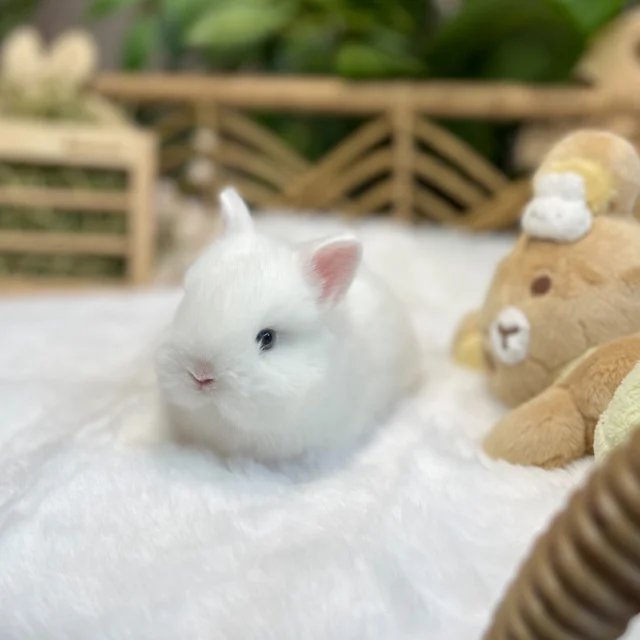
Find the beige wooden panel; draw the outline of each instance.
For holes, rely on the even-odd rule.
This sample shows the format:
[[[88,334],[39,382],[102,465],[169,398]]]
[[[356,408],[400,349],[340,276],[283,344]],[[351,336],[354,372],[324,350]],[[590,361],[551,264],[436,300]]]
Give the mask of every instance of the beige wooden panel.
[[[0,252],[32,253],[45,254],[80,254],[103,255],[127,255],[129,251],[129,239],[125,236],[101,234],[46,232],[39,231],[3,230],[0,234]]]
[[[103,192],[96,190],[85,190],[66,188],[52,188],[9,186],[0,186],[0,205],[11,205],[23,207],[46,207],[83,210],[89,212],[126,212],[130,207],[130,198],[126,192]]]
[[[131,168],[137,161],[141,139],[147,135],[133,128],[123,127],[96,127],[61,124],[52,125],[34,120],[0,119],[0,158],[6,161],[60,164],[71,166],[78,166],[100,168]]]

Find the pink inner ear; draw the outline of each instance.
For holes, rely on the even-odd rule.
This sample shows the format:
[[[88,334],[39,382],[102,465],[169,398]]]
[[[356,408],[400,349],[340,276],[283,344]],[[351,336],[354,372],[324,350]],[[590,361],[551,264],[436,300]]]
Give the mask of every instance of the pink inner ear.
[[[321,286],[320,301],[338,301],[344,296],[352,281],[359,262],[360,252],[358,244],[353,242],[335,242],[320,248],[314,253],[312,260],[312,269],[319,279]]]

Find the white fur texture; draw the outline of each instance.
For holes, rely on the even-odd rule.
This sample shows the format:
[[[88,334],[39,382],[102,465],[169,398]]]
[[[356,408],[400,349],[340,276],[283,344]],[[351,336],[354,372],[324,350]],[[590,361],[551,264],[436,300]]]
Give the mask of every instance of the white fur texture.
[[[144,440],[144,428],[148,428],[154,443],[158,441],[157,426],[178,441],[209,448],[226,456],[240,456],[262,461],[290,460],[304,454],[340,449],[369,433],[420,383],[422,357],[408,311],[386,284],[361,263],[361,243],[352,235],[340,234],[318,240],[314,235],[302,244],[255,231],[250,212],[236,190],[226,189],[220,194],[226,232],[198,258],[187,274],[184,295],[158,352],[156,368],[163,411],[152,411],[149,416],[127,417],[118,437],[123,444],[132,430],[135,445]],[[272,333],[274,347],[263,351],[255,339],[263,329]],[[199,379],[208,379],[204,387]]]
[[[501,311],[496,319],[492,324],[490,330],[490,341],[493,354],[503,363],[507,365],[515,365],[523,361],[528,355],[531,327],[527,317],[518,307],[507,307]]]
[[[525,209],[522,218],[522,231],[531,237],[563,243],[574,242],[588,233],[591,228],[593,220],[593,215],[586,202],[586,190],[583,177],[577,174],[568,172],[546,174],[536,178],[534,185],[534,197]]]
[[[512,238],[483,239],[424,228],[402,230],[382,221],[363,227],[365,254],[408,302],[428,359],[429,384],[369,443],[351,455],[312,460],[302,466],[271,470],[249,463],[223,467],[210,455],[167,446],[146,450],[114,449],[112,421],[123,410],[123,370],[134,376],[130,361],[153,343],[178,302],[174,291],[71,299],[3,300],[0,304],[0,635],[3,640],[274,640],[478,640],[493,607],[533,539],[591,467],[588,461],[563,471],[518,468],[483,458],[477,443],[502,410],[489,400],[479,375],[457,368],[449,358],[449,340],[461,314],[481,301],[495,263],[511,245]],[[335,222],[303,218],[277,218],[266,224],[294,232],[324,231]],[[136,374],[136,385],[144,389],[149,382]]]

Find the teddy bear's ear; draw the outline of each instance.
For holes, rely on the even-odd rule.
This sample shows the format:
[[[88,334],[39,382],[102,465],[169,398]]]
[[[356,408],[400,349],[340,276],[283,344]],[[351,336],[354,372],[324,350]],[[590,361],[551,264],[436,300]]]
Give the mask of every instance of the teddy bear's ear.
[[[552,149],[533,179],[534,196],[525,209],[522,219],[523,232],[533,238],[564,243],[577,241],[590,231],[594,216],[606,214],[621,214],[631,216],[640,188],[640,159],[633,146],[621,137],[610,133],[596,130],[581,130],[564,138]]]

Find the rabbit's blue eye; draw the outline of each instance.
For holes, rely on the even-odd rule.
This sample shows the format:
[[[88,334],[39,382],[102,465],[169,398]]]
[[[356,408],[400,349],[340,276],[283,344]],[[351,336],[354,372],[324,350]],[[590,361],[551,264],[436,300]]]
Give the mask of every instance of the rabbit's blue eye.
[[[276,332],[271,329],[263,329],[258,333],[256,337],[256,341],[262,351],[270,350],[275,345],[276,339]]]

